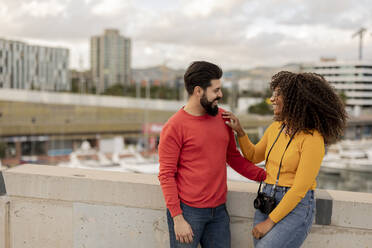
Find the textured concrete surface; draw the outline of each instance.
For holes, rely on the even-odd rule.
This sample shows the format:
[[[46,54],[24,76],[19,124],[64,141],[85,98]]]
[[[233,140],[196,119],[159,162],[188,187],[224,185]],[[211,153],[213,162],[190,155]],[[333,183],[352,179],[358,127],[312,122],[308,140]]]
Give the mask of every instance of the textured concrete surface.
[[[8,197],[6,196],[0,196],[0,248],[6,248],[7,238],[7,227],[8,223],[7,212],[7,207]]]
[[[8,194],[0,198],[0,248],[39,247],[54,248],[58,247],[91,248],[102,247],[106,248],[127,247],[168,247],[168,230],[166,221],[164,200],[156,176],[114,172],[110,172],[32,165],[27,165],[4,171],[4,176]],[[332,200],[332,213],[330,225],[314,225],[303,247],[372,247],[372,194],[318,190],[316,194],[318,199]],[[228,182],[229,189],[227,206],[231,217],[232,247],[253,247],[251,232],[252,228],[254,210],[252,202],[256,195],[258,185],[252,183]],[[4,240],[8,240],[8,246],[5,246]],[[7,224],[7,211],[9,216],[9,223]]]
[[[72,206],[72,202],[58,202],[47,200],[40,200],[20,198],[12,198],[10,206],[10,242],[12,248],[33,248],[37,247],[64,248],[73,246],[72,239],[73,229]]]
[[[6,248],[8,242],[7,237],[7,229],[8,222],[7,213],[8,203],[7,205],[8,199],[9,198],[5,195],[1,195],[3,196],[0,196],[0,248]],[[3,173],[6,169],[5,167],[1,167],[0,165],[0,173]]]
[[[74,203],[74,247],[87,247],[91,248],[112,247],[130,247],[145,248],[149,247],[158,248],[163,248],[168,246],[168,229],[165,215],[163,210],[157,210],[134,208],[130,208],[122,206],[107,206],[78,203]]]
[[[56,200],[84,202],[90,202],[116,204],[128,206],[160,209],[164,209],[164,202],[157,178],[152,175],[137,174],[83,169],[74,169],[62,167],[33,165],[26,165],[7,170],[4,174],[5,182],[8,189],[8,195]],[[138,192],[146,192],[139,197]]]
[[[304,243],[303,248],[326,247],[335,248],[333,247],[342,248],[353,248],[351,247],[360,248],[372,248],[372,229],[363,229],[349,228],[333,226],[325,226],[313,225],[310,233]]]

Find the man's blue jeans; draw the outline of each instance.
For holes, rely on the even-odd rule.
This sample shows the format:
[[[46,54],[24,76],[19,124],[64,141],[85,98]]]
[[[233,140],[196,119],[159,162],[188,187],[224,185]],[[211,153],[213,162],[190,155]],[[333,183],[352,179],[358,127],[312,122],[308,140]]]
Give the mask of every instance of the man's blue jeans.
[[[167,210],[167,216],[170,239],[170,248],[197,248],[199,243],[204,248],[231,248],[230,219],[225,204],[219,206],[215,208],[197,208],[191,207],[181,202],[181,207],[185,220],[191,225],[194,235],[193,243],[189,244],[181,243],[177,241],[175,236],[173,219],[170,214],[169,210]]]

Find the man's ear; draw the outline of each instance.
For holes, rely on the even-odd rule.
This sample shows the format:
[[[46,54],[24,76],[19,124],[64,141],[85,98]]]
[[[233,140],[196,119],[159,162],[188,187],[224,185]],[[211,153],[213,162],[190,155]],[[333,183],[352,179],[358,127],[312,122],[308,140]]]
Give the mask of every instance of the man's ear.
[[[203,95],[204,91],[200,86],[196,86],[194,89],[194,93],[196,96],[201,97]]]

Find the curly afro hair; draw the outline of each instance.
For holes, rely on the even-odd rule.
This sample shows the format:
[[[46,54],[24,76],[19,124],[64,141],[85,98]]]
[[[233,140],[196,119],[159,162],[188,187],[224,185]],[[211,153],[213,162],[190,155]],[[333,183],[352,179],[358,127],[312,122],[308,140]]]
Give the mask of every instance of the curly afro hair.
[[[333,88],[322,76],[314,73],[294,73],[286,71],[281,71],[273,76],[270,85],[271,90],[276,90],[278,94],[282,96],[283,100],[283,107],[280,115],[274,117],[275,120],[285,122],[289,133],[298,132],[302,131],[308,133],[312,133],[312,130],[316,130],[321,133],[326,144],[331,144],[336,142],[343,134],[348,116],[345,110],[345,105]]]

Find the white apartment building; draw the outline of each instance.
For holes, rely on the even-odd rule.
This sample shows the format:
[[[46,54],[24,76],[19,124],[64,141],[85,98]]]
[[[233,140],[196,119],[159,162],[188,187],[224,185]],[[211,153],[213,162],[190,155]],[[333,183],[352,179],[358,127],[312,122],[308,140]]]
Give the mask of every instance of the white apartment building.
[[[70,90],[69,65],[69,50],[64,48],[58,48],[30,45],[24,42],[10,40],[0,39],[0,88],[27,89],[36,89],[50,91]]]
[[[302,64],[302,71],[318,73],[326,78],[338,91],[342,92],[346,95],[347,99],[346,103],[349,110],[352,110],[354,115],[359,115],[363,108],[372,108],[372,61],[335,61],[330,61],[307,64]]]
[[[91,38],[91,69],[93,82],[96,86],[99,93],[103,92],[107,88],[115,84],[129,84],[131,80],[131,40],[120,35],[119,31],[115,29],[106,29],[103,36],[95,36]]]

